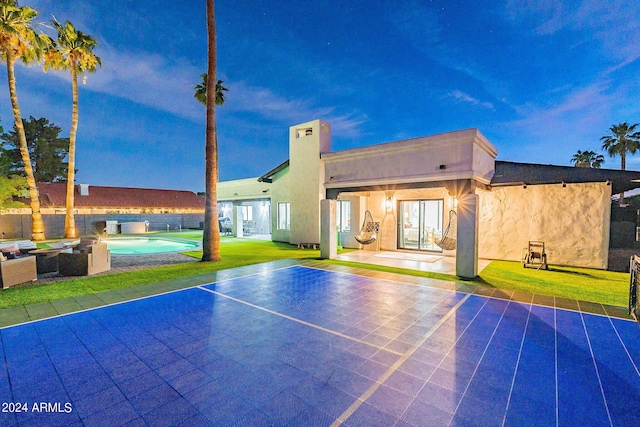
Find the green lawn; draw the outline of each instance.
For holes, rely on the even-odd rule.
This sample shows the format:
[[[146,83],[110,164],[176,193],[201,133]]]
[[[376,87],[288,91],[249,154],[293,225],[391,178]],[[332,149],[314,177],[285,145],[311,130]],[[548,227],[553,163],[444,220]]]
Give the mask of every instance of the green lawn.
[[[267,241],[223,237],[221,247],[222,261],[215,263],[188,263],[96,277],[85,277],[46,285],[28,286],[7,289],[0,292],[0,308],[15,307],[21,305],[51,301],[69,297],[75,297],[110,290],[176,279],[186,280],[197,275],[259,263],[284,259],[299,259],[318,260],[319,250],[299,249],[291,245]],[[626,306],[628,298],[628,274],[589,269],[551,267],[549,271],[525,269],[518,262],[494,261],[474,280],[464,282],[494,287],[507,290],[513,290],[620,306]],[[441,273],[429,273],[342,261],[324,260],[326,264],[344,265],[452,281],[460,281],[455,276]],[[197,240],[201,238],[201,233],[195,232],[158,234]],[[186,253],[197,258],[201,257],[201,252]]]

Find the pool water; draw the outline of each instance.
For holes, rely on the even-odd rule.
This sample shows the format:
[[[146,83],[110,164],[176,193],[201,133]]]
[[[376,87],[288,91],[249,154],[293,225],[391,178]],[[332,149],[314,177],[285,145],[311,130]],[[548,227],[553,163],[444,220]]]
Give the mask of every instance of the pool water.
[[[108,248],[113,255],[129,255],[152,254],[193,250],[199,247],[199,243],[182,241],[159,238],[136,237],[134,238],[113,238],[104,240],[107,244]]]

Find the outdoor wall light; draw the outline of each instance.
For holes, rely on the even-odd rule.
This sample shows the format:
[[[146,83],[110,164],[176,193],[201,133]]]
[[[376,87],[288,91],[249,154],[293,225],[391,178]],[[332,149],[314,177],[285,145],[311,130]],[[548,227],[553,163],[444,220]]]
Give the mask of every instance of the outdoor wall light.
[[[567,186],[565,182],[562,182],[562,187],[565,188],[567,187],[565,186]]]
[[[391,197],[387,197],[386,201],[385,202],[385,206],[387,211],[391,211],[393,208],[393,202]]]
[[[523,189],[526,189],[527,187],[527,185],[525,184],[523,184]]]

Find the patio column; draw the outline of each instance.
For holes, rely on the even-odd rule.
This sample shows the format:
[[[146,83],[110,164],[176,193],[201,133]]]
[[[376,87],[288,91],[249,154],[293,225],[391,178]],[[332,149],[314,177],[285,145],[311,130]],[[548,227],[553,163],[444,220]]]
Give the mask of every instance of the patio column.
[[[336,200],[327,199],[323,199],[320,204],[321,210],[320,248],[321,254],[321,259],[333,259],[337,257],[336,204]]]
[[[233,235],[235,237],[243,237],[243,223],[242,206],[238,204],[234,204],[233,209],[232,217]]]
[[[470,193],[466,192],[458,195],[457,218],[457,236],[456,259],[456,275],[462,278],[471,279],[477,276],[478,272],[478,229],[479,207],[479,196],[474,192]]]

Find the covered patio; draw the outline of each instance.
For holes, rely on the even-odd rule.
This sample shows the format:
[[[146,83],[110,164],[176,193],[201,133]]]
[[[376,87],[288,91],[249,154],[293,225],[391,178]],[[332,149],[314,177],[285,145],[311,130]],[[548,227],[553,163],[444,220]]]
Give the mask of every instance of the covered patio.
[[[381,251],[357,250],[338,255],[335,259],[345,261],[357,262],[382,266],[408,269],[427,272],[433,272],[456,275],[456,260],[454,256],[447,256],[440,254],[432,254],[402,251]],[[478,259],[478,274],[492,261],[485,259]]]

